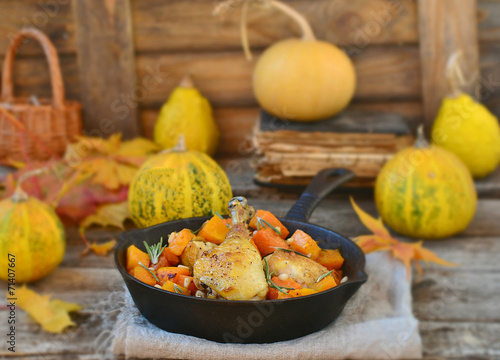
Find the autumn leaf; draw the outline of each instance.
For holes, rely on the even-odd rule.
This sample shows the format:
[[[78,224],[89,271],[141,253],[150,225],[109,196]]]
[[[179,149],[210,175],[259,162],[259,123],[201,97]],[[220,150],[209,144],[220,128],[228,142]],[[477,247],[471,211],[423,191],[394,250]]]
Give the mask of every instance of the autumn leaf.
[[[105,256],[112,250],[113,250],[116,245],[116,240],[112,239],[108,241],[103,243],[99,243],[99,244],[94,241],[93,243],[89,243],[87,240],[86,247],[86,248],[82,251],[81,256],[85,256],[90,252],[96,253],[94,254],[101,256]]]
[[[458,265],[447,261],[440,258],[430,250],[423,248],[423,242],[411,243],[403,242],[393,238],[383,224],[382,220],[374,218],[357,206],[353,198],[351,198],[351,203],[361,222],[370,230],[375,234],[371,235],[357,236],[354,240],[366,254],[376,251],[389,251],[394,258],[400,260],[405,266],[408,278],[410,277],[411,271],[411,267],[412,261],[415,266],[419,276],[423,273],[419,261],[432,262],[444,266],[454,266]]]
[[[367,213],[360,208],[358,206],[354,201],[354,200],[351,196],[350,199],[351,203],[359,218],[364,225],[375,234],[383,238],[390,238],[390,234],[388,230],[384,226],[381,218],[375,219]]]
[[[45,330],[52,333],[60,333],[65,329],[70,326],[76,325],[69,316],[69,312],[73,312],[81,310],[81,306],[75,303],[70,303],[57,299],[50,299],[50,295],[41,295],[23,285],[23,287],[16,289],[17,305],[24,310]]]
[[[97,210],[95,214],[90,215],[82,221],[81,226],[82,229],[86,229],[93,224],[98,224],[104,227],[109,226],[118,227],[116,228],[124,229],[123,223],[126,219],[130,218],[130,214],[128,209],[128,205],[127,200],[119,203],[113,204],[108,204],[100,206]]]
[[[121,141],[121,134],[114,134],[107,139],[87,137],[80,137],[77,142],[71,145],[66,152],[66,158],[71,161],[73,167],[84,174],[88,174],[91,178],[93,183],[100,184],[111,190],[115,190],[122,186],[128,186],[139,168],[150,154],[159,150],[158,145],[151,141],[140,137],[127,141]]]
[[[82,256],[92,252],[101,256],[106,256],[115,246],[117,242],[113,239],[105,243],[97,244],[96,242],[90,243],[85,236],[85,229],[94,224],[102,225],[103,227],[110,226],[116,227],[124,230],[123,222],[130,217],[127,200],[120,203],[103,205],[98,208],[95,214],[90,215],[82,221],[80,228],[80,236],[86,245],[86,249],[82,252]]]

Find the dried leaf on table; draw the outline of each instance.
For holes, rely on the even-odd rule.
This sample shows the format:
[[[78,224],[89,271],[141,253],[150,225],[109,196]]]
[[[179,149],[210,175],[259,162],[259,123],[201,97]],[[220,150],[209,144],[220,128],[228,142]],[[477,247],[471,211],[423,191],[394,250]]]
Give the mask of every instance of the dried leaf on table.
[[[82,221],[80,229],[80,234],[87,247],[82,253],[82,255],[86,255],[91,251],[100,256],[105,256],[113,249],[117,242],[113,239],[107,242],[99,244],[95,242],[91,243],[85,238],[85,229],[94,223],[103,226],[103,227],[110,226],[116,227],[122,229],[124,228],[123,224],[126,219],[130,218],[127,201],[114,204],[106,204],[99,207],[95,214],[90,215]]]
[[[113,226],[124,230],[123,222],[130,217],[127,200],[119,203],[113,204],[107,204],[100,206],[97,210],[95,214],[91,214],[83,220],[81,224],[81,228],[84,229],[88,228],[91,224],[98,224],[104,227],[109,226]]]
[[[84,233],[80,233],[86,244],[86,248],[82,251],[81,256],[85,256],[90,252],[96,253],[94,254],[101,256],[105,256],[112,250],[113,250],[116,245],[116,240],[112,239],[106,242],[102,243],[96,243],[95,241],[92,243],[88,242],[85,237]]]
[[[45,330],[52,333],[60,333],[65,329],[70,326],[76,325],[70,318],[68,313],[81,310],[81,306],[75,303],[70,303],[57,299],[50,299],[50,295],[41,295],[32,290],[28,289],[24,284],[24,286],[16,290],[17,304],[20,308],[24,310]]]
[[[418,275],[421,276],[422,270],[419,261],[432,262],[444,266],[454,266],[458,265],[447,261],[440,258],[430,250],[423,248],[423,242],[409,243],[400,241],[391,236],[389,232],[385,227],[381,219],[376,219],[364,211],[355,203],[354,199],[351,198],[351,202],[354,209],[362,223],[375,234],[371,235],[357,236],[354,240],[366,254],[377,251],[389,251],[393,257],[401,261],[405,266],[408,279],[411,273],[411,263],[413,262],[418,272]]]

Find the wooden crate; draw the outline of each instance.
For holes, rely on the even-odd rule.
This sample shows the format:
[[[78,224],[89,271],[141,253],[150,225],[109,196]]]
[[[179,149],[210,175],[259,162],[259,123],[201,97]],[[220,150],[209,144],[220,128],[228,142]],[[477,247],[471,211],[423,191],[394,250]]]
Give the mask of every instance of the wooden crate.
[[[150,137],[159,108],[185,72],[193,71],[197,85],[214,105],[216,118],[222,130],[219,157],[248,156],[247,142],[258,115],[258,107],[251,90],[251,76],[253,64],[246,61],[242,53],[239,36],[239,9],[230,10],[223,19],[212,16],[212,10],[217,1],[197,0],[130,0],[88,1],[3,0],[0,5],[0,58],[4,55],[10,36],[23,26],[35,26],[47,33],[59,51],[68,97],[80,100],[84,105],[85,127],[88,134],[105,135],[119,130],[129,137],[141,133]],[[287,0],[290,4],[304,13],[311,22],[318,37],[342,46],[354,61],[359,80],[351,110],[400,113],[412,126],[423,119],[430,124],[444,92],[444,64],[449,54],[458,49],[464,50],[466,74],[470,75],[480,70],[481,98],[496,114],[500,116],[500,95],[498,89],[500,63],[499,48],[496,43],[500,38],[500,2],[488,0],[292,0]],[[34,44],[28,44],[22,49],[16,71],[16,91],[20,95],[50,96],[49,79],[41,49]],[[298,34],[299,30],[289,19],[273,11],[259,11],[249,13],[249,33],[251,46],[257,54],[275,41]],[[470,92],[477,91],[476,84],[471,84]]]

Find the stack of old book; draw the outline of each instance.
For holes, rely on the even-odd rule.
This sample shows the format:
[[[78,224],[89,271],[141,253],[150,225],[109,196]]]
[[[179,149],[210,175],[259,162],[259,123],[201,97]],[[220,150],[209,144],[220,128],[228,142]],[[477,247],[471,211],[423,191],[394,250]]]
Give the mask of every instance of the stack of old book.
[[[410,134],[410,128],[403,118],[396,114],[387,114],[345,113],[341,116],[319,122],[302,123],[279,119],[263,111],[253,135],[253,145],[257,154],[252,164],[256,170],[255,179],[257,183],[268,185],[306,185],[317,172],[325,168],[337,167],[351,169],[358,176],[347,185],[356,186],[373,186],[374,180],[382,167],[397,151],[413,144],[414,139]]]

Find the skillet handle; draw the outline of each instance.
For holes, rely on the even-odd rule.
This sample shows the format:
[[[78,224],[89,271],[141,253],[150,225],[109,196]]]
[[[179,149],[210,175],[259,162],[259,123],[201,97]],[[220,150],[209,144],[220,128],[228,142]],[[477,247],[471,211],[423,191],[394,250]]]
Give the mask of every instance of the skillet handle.
[[[292,207],[285,216],[286,219],[296,220],[304,222],[308,222],[309,219],[317,205],[333,190],[343,183],[355,177],[355,173],[347,169],[339,168],[328,168],[320,171],[311,181],[296,203]]]

